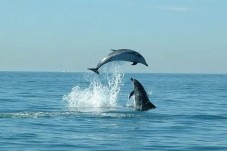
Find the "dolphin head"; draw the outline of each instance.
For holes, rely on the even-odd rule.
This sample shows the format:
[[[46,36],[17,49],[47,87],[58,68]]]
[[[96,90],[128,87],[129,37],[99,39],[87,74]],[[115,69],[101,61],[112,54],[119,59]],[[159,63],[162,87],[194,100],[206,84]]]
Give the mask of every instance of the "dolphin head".
[[[141,83],[137,80],[133,78],[130,78],[130,79],[132,82],[132,84],[134,88],[134,90],[140,90],[138,91],[144,90],[144,89]]]
[[[145,58],[142,63],[143,64],[146,66],[148,66],[148,65],[145,60]]]
[[[132,82],[133,88],[135,86],[134,81],[135,80],[131,77],[130,79]]]
[[[133,80],[136,80],[131,77],[130,79],[132,83],[133,87],[134,90],[135,88],[135,82],[134,84],[135,81]]]
[[[133,82],[134,79],[132,78],[129,79]]]
[[[138,63],[145,64],[143,65],[148,66],[148,64],[147,64],[145,59],[140,53],[136,52],[135,51],[135,55],[137,56]]]
[[[140,83],[135,79],[131,78],[130,79],[132,82],[134,86],[136,86]]]

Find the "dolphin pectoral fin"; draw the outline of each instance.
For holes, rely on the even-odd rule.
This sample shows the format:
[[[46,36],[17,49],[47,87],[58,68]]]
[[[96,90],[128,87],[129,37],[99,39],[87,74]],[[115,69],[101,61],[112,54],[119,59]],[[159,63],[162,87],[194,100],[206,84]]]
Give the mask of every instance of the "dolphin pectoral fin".
[[[139,62],[134,62],[130,65],[135,65]]]
[[[98,68],[88,68],[88,70],[90,70],[96,73],[97,74],[99,74]]]
[[[130,99],[134,94],[134,90],[130,93],[129,98]]]

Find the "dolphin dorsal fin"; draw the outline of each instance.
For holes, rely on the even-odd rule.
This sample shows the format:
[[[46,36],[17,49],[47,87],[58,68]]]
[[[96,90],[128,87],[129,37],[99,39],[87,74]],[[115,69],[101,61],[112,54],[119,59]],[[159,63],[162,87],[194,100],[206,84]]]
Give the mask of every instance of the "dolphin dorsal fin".
[[[116,52],[114,51],[118,51],[119,50],[111,49],[111,51]]]

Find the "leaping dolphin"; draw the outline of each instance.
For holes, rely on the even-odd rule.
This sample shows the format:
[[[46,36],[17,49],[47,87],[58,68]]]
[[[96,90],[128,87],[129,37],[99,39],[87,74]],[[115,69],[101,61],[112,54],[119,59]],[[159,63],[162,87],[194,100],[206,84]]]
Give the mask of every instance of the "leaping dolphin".
[[[111,50],[114,52],[112,52],[105,57],[98,63],[96,68],[87,68],[92,71],[93,71],[98,74],[99,74],[99,73],[98,69],[105,64],[109,62],[116,61],[124,61],[133,62],[132,65],[136,65],[138,63],[144,64],[144,65],[148,66],[148,65],[145,60],[143,56],[139,53],[133,50],[127,49],[120,49],[118,50]]]
[[[130,93],[129,98],[130,100],[131,96],[135,95],[135,110],[140,111],[145,111],[150,109],[154,109],[157,107],[151,103],[144,88],[140,82],[138,80],[131,78],[132,84],[133,82],[134,90]]]

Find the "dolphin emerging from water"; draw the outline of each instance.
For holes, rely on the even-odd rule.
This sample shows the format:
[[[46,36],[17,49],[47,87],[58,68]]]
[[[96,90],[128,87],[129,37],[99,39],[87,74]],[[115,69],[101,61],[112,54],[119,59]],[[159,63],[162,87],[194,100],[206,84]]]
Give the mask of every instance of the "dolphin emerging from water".
[[[131,96],[135,95],[135,110],[140,111],[145,111],[150,109],[154,109],[157,107],[151,103],[145,90],[141,83],[138,80],[131,78],[132,84],[133,82],[134,90],[130,93],[129,98],[130,100]]]
[[[95,73],[99,74],[99,73],[98,69],[105,64],[109,62],[116,61],[126,61],[133,62],[132,66],[133,65],[136,65],[138,63],[144,64],[144,65],[148,66],[148,65],[145,60],[143,56],[139,53],[135,51],[128,49],[121,49],[117,50],[111,50],[114,52],[112,52],[102,59],[98,64],[96,68],[87,68],[90,70],[95,72]]]

